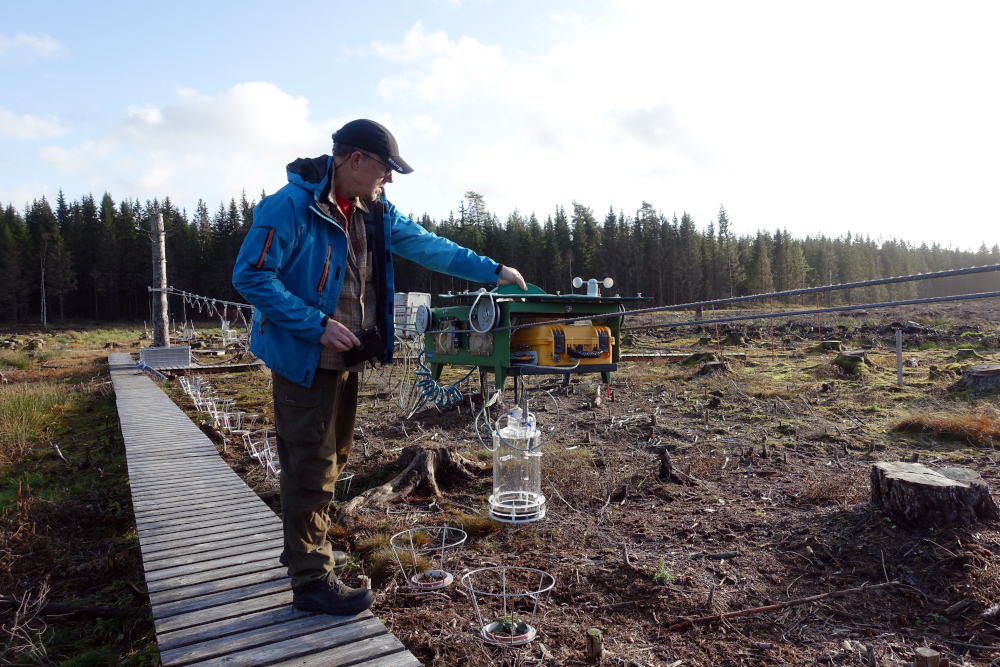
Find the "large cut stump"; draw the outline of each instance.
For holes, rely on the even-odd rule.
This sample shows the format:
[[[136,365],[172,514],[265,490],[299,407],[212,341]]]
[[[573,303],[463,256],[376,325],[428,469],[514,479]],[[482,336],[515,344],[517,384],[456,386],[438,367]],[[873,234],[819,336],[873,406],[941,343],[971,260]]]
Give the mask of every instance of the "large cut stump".
[[[1000,384],[1000,365],[996,364],[986,364],[984,365],[976,365],[968,367],[963,373],[963,378],[966,384],[977,394],[995,390]]]
[[[841,351],[835,359],[831,363],[839,366],[849,373],[856,375],[860,375],[867,372],[869,368],[874,368],[875,365],[864,351]]]
[[[699,370],[699,375],[709,375],[717,372],[724,373],[728,371],[727,366],[724,361],[710,361],[703,364]]]
[[[477,476],[486,470],[486,466],[463,457],[455,447],[433,447],[425,448],[418,445],[412,445],[404,448],[395,464],[404,469],[392,479],[379,486],[369,489],[343,505],[337,513],[337,523],[349,524],[360,507],[370,504],[382,506],[407,496],[419,488],[435,497],[442,497],[440,483],[474,483],[478,481]]]
[[[716,353],[706,352],[701,353],[695,353],[690,355],[681,361],[680,363],[685,366],[696,366],[704,362],[712,362],[717,360]]]
[[[872,503],[885,508],[898,524],[912,529],[939,528],[974,524],[977,520],[1000,520],[1000,512],[985,482],[977,472],[968,469],[952,467],[933,470],[918,463],[886,462],[873,465],[871,472]]]

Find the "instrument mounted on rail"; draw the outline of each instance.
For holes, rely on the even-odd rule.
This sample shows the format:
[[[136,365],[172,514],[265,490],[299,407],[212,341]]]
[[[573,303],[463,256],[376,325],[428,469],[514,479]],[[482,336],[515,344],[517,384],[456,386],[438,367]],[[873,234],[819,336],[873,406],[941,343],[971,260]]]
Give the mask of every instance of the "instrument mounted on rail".
[[[600,373],[605,384],[610,383],[610,374],[618,369],[620,354],[620,329],[624,320],[625,302],[645,300],[649,297],[601,296],[599,281],[589,280],[587,294],[549,294],[531,283],[525,292],[514,285],[505,285],[492,292],[484,291],[437,295],[456,304],[438,308],[418,307],[415,322],[417,333],[425,336],[425,361],[430,367],[432,380],[439,381],[444,365],[474,366],[494,371],[496,388],[501,389],[507,376]],[[607,289],[614,285],[610,278],[602,282]],[[560,322],[571,318],[587,318],[576,322]],[[584,282],[577,277],[573,286],[580,287]]]

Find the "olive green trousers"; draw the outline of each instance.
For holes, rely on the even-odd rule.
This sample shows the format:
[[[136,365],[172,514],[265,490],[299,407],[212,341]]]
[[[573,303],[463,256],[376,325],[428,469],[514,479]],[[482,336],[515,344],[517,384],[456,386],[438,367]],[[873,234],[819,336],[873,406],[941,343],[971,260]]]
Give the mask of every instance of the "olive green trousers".
[[[285,552],[289,563],[288,572],[295,590],[311,582],[325,578],[334,567],[333,550],[326,536],[330,523],[329,506],[334,497],[335,483],[348,460],[353,440],[357,407],[358,373],[317,368],[312,387],[306,388],[272,372],[277,448],[280,465],[280,490]]]

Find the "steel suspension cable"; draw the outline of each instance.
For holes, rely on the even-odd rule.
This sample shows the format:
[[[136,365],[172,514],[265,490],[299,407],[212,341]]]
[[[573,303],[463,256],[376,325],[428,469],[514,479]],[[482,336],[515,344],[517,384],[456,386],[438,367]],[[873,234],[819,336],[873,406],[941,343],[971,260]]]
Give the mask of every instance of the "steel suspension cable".
[[[801,310],[737,316],[706,320],[696,320],[655,324],[631,327],[622,330],[633,331],[669,327],[688,326],[743,321],[776,317],[797,316],[814,314],[883,308],[910,305],[992,298],[1000,298],[1000,291],[991,292],[904,300]]]
[[[932,272],[846,283],[719,299],[623,311],[616,314],[594,314],[505,327],[496,327],[491,331],[511,331],[538,326],[580,321],[603,317],[615,317],[664,312],[675,310],[689,310],[705,307],[792,296],[899,283],[1000,271],[1000,264]],[[426,330],[426,334],[447,333],[475,333],[473,329]],[[906,305],[910,303],[922,303],[922,301],[907,301],[905,302],[887,302],[886,306],[872,304],[857,307],[888,307],[894,305]],[[797,311],[798,314],[813,314],[825,312],[838,312],[834,310],[814,309],[806,311]],[[731,321],[719,319],[694,322],[698,324]],[[988,298],[987,296],[963,295],[963,298]],[[641,328],[654,328],[658,326],[678,326],[672,323]],[[517,294],[503,296],[502,298],[518,298]],[[744,319],[757,319],[754,317],[745,317]]]

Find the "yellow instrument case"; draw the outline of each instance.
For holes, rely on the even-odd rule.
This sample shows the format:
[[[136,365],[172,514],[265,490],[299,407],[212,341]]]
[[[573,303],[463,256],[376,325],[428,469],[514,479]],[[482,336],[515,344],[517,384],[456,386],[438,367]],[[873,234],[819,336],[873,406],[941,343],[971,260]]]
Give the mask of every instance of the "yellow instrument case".
[[[512,334],[510,343],[511,359],[514,363],[527,361],[527,353],[532,352],[537,353],[537,362],[531,361],[540,366],[575,366],[578,361],[580,366],[611,363],[611,352],[615,341],[608,326],[566,326],[560,325],[540,325],[518,330]]]

